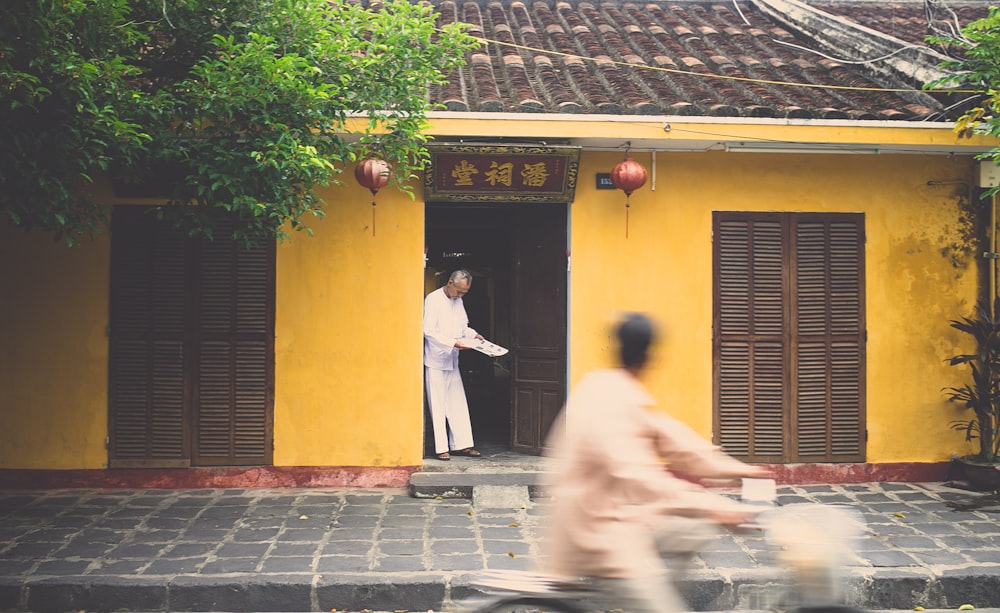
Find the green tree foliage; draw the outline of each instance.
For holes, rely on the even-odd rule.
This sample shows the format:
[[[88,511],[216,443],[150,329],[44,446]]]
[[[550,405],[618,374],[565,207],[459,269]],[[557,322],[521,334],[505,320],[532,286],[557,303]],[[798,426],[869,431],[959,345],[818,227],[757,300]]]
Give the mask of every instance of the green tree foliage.
[[[979,451],[974,458],[985,463],[996,463],[1000,457],[1000,315],[1000,300],[996,300],[991,309],[988,303],[978,304],[974,318],[965,317],[949,322],[952,327],[968,335],[976,342],[976,353],[956,355],[948,359],[951,365],[968,365],[971,375],[971,381],[959,387],[948,387],[944,389],[950,401],[959,403],[972,411],[973,417],[952,422],[954,428],[965,433],[967,441],[979,439]]]
[[[980,134],[1000,137],[1000,7],[990,7],[987,17],[966,24],[957,35],[927,37],[927,41],[945,48],[953,58],[941,64],[940,68],[950,72],[949,76],[927,83],[926,89],[954,88],[972,102],[958,119],[954,129],[961,136]],[[1000,148],[995,148],[990,151],[979,155],[978,159],[1000,160]],[[995,187],[983,194],[988,197],[999,190]]]
[[[313,188],[336,181],[345,164],[373,153],[387,160],[393,168],[392,181],[403,190],[426,160],[425,137],[428,87],[462,64],[477,41],[457,27],[437,28],[435,12],[427,4],[393,0],[368,7],[346,0],[5,0],[0,3],[0,133],[5,141],[0,150],[0,214],[26,229],[50,231],[70,245],[106,224],[108,206],[87,196],[86,184],[101,172],[111,172],[122,184],[159,183],[170,204],[159,209],[191,232],[212,235],[212,220],[221,209],[241,220],[236,238],[250,243],[285,235],[285,228],[305,229],[305,217],[322,215],[323,207]]]

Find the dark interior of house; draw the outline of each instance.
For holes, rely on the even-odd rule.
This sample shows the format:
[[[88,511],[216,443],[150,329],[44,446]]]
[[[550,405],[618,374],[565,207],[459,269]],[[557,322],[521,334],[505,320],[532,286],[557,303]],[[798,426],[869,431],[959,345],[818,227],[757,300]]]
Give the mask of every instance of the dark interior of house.
[[[510,322],[513,219],[512,208],[499,205],[450,204],[427,207],[425,226],[426,248],[425,294],[443,285],[452,271],[466,268],[473,276],[472,290],[463,298],[471,326],[489,340],[510,349]],[[511,412],[510,355],[493,358],[472,350],[467,350],[460,353],[460,366],[469,406],[473,431],[477,444],[509,445]],[[425,453],[433,452],[433,440],[428,413],[425,407]]]

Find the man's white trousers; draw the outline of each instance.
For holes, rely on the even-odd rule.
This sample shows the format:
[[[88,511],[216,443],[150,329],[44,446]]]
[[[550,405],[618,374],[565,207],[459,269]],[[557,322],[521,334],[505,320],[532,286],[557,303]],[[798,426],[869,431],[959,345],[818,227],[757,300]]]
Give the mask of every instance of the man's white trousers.
[[[468,448],[474,445],[468,406],[460,370],[441,370],[425,367],[425,374],[428,400],[433,426],[436,454]]]

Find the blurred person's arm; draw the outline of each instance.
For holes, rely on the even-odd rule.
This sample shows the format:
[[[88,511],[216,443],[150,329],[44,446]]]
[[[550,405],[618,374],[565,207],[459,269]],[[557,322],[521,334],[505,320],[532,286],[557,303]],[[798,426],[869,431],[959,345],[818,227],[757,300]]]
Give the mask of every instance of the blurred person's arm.
[[[767,477],[767,471],[761,467],[747,464],[728,455],[719,448],[699,435],[686,424],[663,414],[651,415],[651,421],[657,431],[657,446],[659,454],[671,470],[696,479],[728,479],[746,477]]]
[[[727,456],[689,429],[675,429],[667,422],[667,432],[673,436],[664,440],[663,433],[664,423],[657,419],[649,421],[646,432],[648,438],[642,443],[613,447],[613,454],[619,461],[608,460],[612,466],[612,478],[627,485],[630,499],[643,501],[648,504],[626,507],[621,511],[623,519],[645,516],[673,515],[702,518],[724,526],[733,527],[749,522],[760,510],[708,490],[702,486],[674,473],[675,466],[664,467],[662,457],[683,457],[695,472],[700,461],[701,474],[708,473],[715,477],[758,473],[760,469],[745,464]]]

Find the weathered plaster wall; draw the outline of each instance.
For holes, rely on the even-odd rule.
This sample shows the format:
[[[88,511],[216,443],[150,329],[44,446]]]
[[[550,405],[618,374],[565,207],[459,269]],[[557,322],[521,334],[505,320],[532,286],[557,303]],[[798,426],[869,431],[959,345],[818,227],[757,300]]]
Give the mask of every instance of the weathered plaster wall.
[[[72,249],[44,234],[19,230],[0,219],[0,398],[0,468],[100,468],[108,466],[105,444],[107,433],[108,290],[109,242],[106,235]]]
[[[612,343],[606,325],[620,310],[640,310],[652,313],[666,328],[666,342],[648,382],[664,406],[705,435],[711,435],[712,361],[712,258],[711,215],[713,210],[864,212],[867,235],[866,257],[868,350],[867,376],[868,462],[940,461],[965,448],[961,435],[947,428],[957,409],[945,402],[940,388],[955,384],[963,374],[942,361],[958,351],[959,338],[947,324],[949,319],[970,313],[976,298],[975,250],[969,239],[967,183],[973,180],[971,161],[941,156],[891,155],[870,156],[706,153],[693,155],[659,153],[656,157],[656,182],[632,194],[627,239],[623,193],[595,190],[591,176],[610,170],[622,154],[585,155],[580,184],[572,210],[571,339],[571,381],[576,381],[591,367],[610,363]],[[633,151],[633,156],[652,170],[652,155]]]
[[[309,222],[315,236],[296,235],[291,242],[278,246],[276,296],[274,465],[278,466],[419,466],[423,451],[423,385],[421,324],[423,303],[423,204],[390,187],[378,192],[373,236],[371,194],[351,181],[345,187],[322,192],[330,213],[323,219]]]
[[[968,192],[959,182],[973,181],[973,163],[967,157],[884,155],[875,156],[716,153],[658,153],[655,181],[632,195],[627,238],[624,199],[620,191],[595,189],[594,174],[610,170],[622,153],[584,153],[576,201],[571,207],[570,348],[571,383],[591,368],[610,362],[607,322],[622,309],[647,310],[664,323],[668,334],[649,383],[661,403],[707,436],[711,430],[711,210],[864,211],[866,220],[869,463],[935,462],[967,447],[947,425],[958,413],[946,403],[940,389],[960,382],[965,375],[943,361],[958,351],[959,337],[946,322],[970,312],[977,293],[976,250],[968,245]],[[330,209],[326,218],[309,222],[316,236],[296,235],[278,248],[275,361],[274,466],[412,466],[420,463],[422,452],[422,382],[420,325],[423,293],[423,209],[418,186],[416,202],[388,187],[379,193],[374,236],[370,193],[352,183],[323,192]],[[107,403],[107,318],[109,247],[107,235],[70,250],[46,236],[0,226],[0,390],[0,468],[92,469],[106,467]],[[634,157],[651,169],[652,155],[636,150]]]

